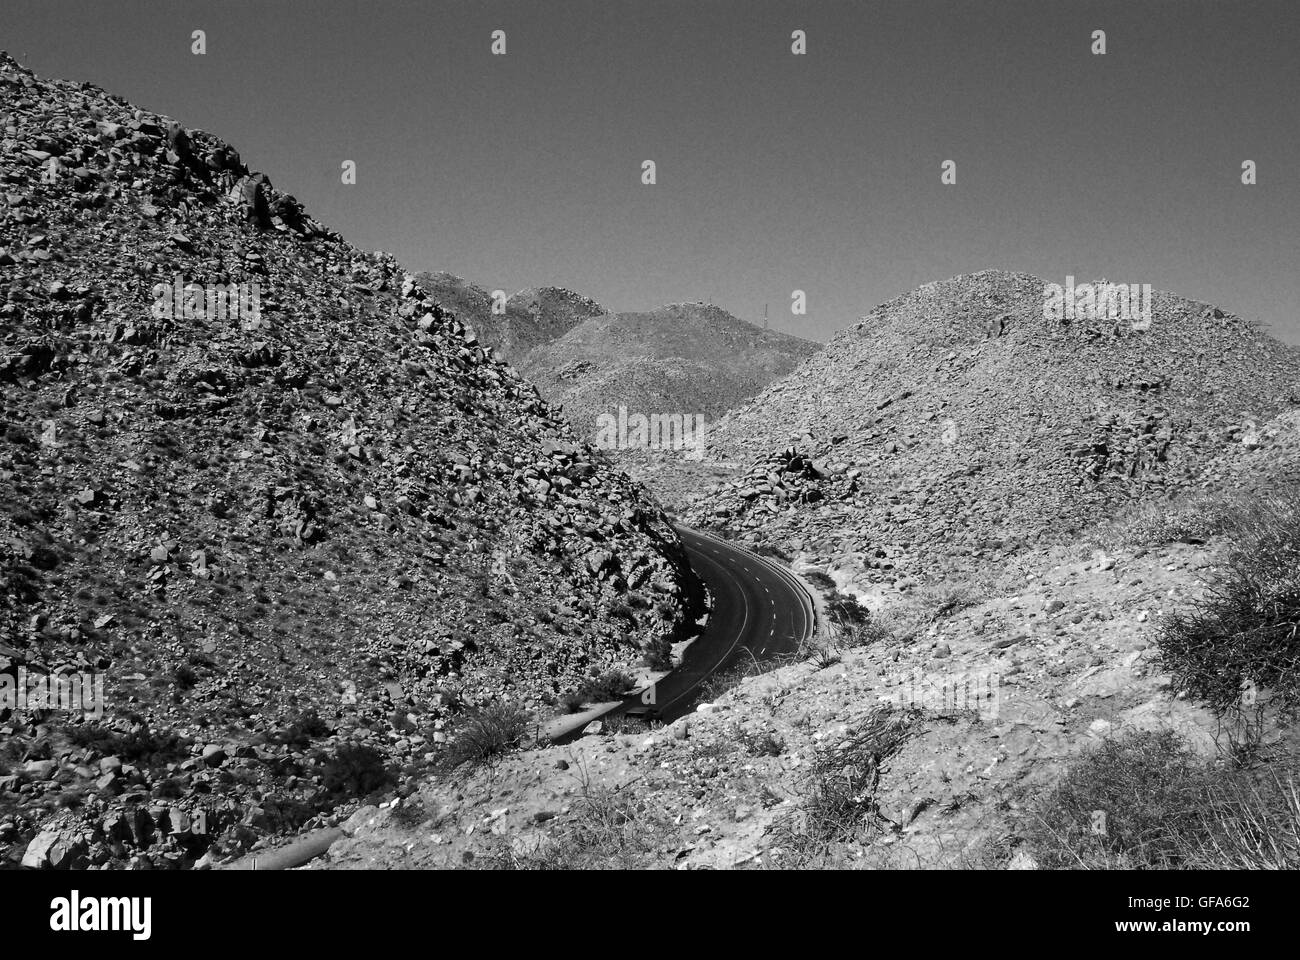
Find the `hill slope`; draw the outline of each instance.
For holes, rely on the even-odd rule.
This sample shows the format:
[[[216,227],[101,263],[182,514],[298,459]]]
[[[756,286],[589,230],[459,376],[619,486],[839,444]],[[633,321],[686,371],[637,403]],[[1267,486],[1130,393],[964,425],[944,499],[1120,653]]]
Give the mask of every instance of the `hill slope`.
[[[0,179],[6,201],[0,233],[0,330],[0,669],[78,667],[103,674],[108,714],[71,747],[57,727],[18,724],[0,759],[0,803],[24,824],[67,784],[90,790],[87,812],[101,811],[121,792],[147,799],[163,778],[179,804],[221,801],[219,832],[245,816],[240,793],[259,783],[302,818],[327,808],[353,789],[321,776],[322,744],[354,740],[401,764],[422,758],[451,707],[501,697],[532,707],[605,668],[662,651],[688,617],[690,574],[675,533],[642,491],[583,445],[538,394],[423,294],[391,256],[361,252],[319,224],[223,143],[85,85],[38,79],[6,56],[0,59]],[[99,760],[124,738],[163,737],[101,783]],[[16,755],[55,758],[9,772]],[[234,308],[216,295],[224,284],[239,285]],[[91,859],[116,848],[94,833]],[[273,830],[280,821],[270,814],[254,826]],[[180,742],[175,759],[159,744]]]
[[[747,475],[701,498],[693,509],[694,521],[821,554],[876,581],[924,571],[919,559],[944,553],[997,557],[1025,542],[1085,527],[1131,500],[1158,498],[1198,486],[1200,474],[1214,458],[1240,444],[1250,421],[1261,424],[1300,401],[1300,352],[1210,305],[1159,292],[1152,297],[1152,323],[1145,331],[1120,320],[1045,320],[1043,280],[1022,274],[988,271],[932,283],[881,305],[793,372],[723,419],[711,434],[711,456],[757,462]]]
[[[594,435],[600,414],[617,416],[619,406],[647,415],[656,414],[703,415],[709,424],[727,410],[751,396],[818,350],[819,345],[784,333],[758,328],[713,305],[691,303],[669,305],[644,313],[605,314],[585,320],[554,341],[532,350],[520,368],[546,398],[560,405],[579,434]]]
[[[432,273],[417,273],[417,281],[433,300],[465,323],[482,345],[496,350],[508,361],[518,366],[533,349],[557,339],[586,319],[603,314],[605,309],[594,301],[565,289],[553,287],[533,288],[517,292],[505,300],[502,314],[493,313],[493,299],[488,292],[464,279],[446,272]]]

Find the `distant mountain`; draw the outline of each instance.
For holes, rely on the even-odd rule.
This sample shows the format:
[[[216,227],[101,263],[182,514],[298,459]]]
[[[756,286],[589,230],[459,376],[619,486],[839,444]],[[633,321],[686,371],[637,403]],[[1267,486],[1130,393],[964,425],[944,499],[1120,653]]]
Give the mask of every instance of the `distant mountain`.
[[[593,300],[561,288],[543,287],[520,291],[505,299],[499,313],[494,311],[494,300],[489,292],[462,278],[446,272],[430,273],[417,273],[417,280],[430,297],[462,321],[484,346],[498,351],[504,359],[518,366],[534,347],[552,342],[586,319],[603,314],[605,309]]]
[[[788,372],[819,349],[820,345],[782,332],[766,330],[736,318],[719,307],[698,303],[671,304],[645,313],[603,314],[579,323],[562,336],[529,352],[520,369],[548,400],[559,404],[580,435],[595,436],[600,416],[618,417],[623,407],[628,414],[702,416],[707,424]]]
[[[694,521],[789,547],[851,556],[883,577],[924,570],[926,555],[953,553],[995,557],[1029,540],[1063,535],[1098,521],[1133,499],[1156,499],[1200,487],[1209,464],[1251,443],[1250,434],[1300,402],[1300,351],[1273,339],[1257,326],[1215,307],[1162,292],[1151,293],[1149,320],[1054,312],[1045,281],[1025,274],[987,271],[931,283],[881,305],[792,372],[725,416],[710,433],[709,458],[754,463],[747,474],[701,496],[690,514]]]

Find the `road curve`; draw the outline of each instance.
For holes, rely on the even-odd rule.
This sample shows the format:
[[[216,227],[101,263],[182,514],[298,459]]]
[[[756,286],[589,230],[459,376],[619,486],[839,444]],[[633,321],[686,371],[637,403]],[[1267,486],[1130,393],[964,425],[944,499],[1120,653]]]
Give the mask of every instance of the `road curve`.
[[[640,693],[629,695],[622,703],[603,712],[599,716],[614,716],[634,707],[650,706],[663,722],[669,723],[694,709],[700,685],[712,674],[753,656],[761,661],[794,652],[816,627],[813,602],[802,582],[783,566],[712,535],[679,525],[678,530],[693,569],[707,587],[712,604],[707,622],[698,638],[687,648],[682,663],[655,684],[652,703],[645,703]],[[555,737],[555,742],[566,742],[581,734],[580,727]]]

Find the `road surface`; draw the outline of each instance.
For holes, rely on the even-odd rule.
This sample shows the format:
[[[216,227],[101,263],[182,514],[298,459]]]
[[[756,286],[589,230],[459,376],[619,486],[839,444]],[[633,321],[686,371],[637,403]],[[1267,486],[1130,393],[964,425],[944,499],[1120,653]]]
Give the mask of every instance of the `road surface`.
[[[699,637],[687,649],[682,663],[654,686],[652,704],[645,703],[640,693],[630,695],[619,705],[603,712],[601,716],[614,716],[633,708],[648,706],[656,712],[655,719],[669,723],[694,709],[701,684],[712,674],[754,657],[760,661],[795,652],[806,637],[811,636],[815,625],[814,607],[801,581],[780,564],[702,532],[681,526],[677,528],[695,572],[706,585],[713,604],[707,622]],[[563,743],[581,734],[580,727],[554,739]]]

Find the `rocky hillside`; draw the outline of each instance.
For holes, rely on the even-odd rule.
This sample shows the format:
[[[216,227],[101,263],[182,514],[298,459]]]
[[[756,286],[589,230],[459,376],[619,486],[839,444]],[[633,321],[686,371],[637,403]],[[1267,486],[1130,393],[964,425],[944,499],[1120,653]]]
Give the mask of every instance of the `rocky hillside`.
[[[447,272],[431,273],[417,273],[417,281],[433,300],[461,320],[484,346],[497,350],[504,359],[518,366],[534,348],[554,341],[585,320],[605,313],[604,308],[593,300],[561,288],[545,287],[519,291],[505,300],[500,313],[494,313],[492,295],[470,282]]]
[[[711,456],[756,464],[747,474],[700,498],[693,510],[694,522],[716,525],[748,539],[772,540],[867,582],[904,582],[927,569],[920,561],[943,553],[992,559],[1025,543],[1064,535],[1102,519],[1124,504],[1199,489],[1211,462],[1255,443],[1257,429],[1300,401],[1300,352],[1273,339],[1255,325],[1210,305],[1156,291],[1149,326],[1108,319],[1045,320],[1044,280],[1021,274],[988,271],[928,284],[881,305],[782,380],[724,418],[710,434]]]
[[[5,55],[0,61],[0,332],[0,670],[78,668],[104,676],[106,707],[100,722],[62,726],[59,714],[0,714],[0,844],[21,841],[61,796],[92,820],[125,804],[207,805],[220,832],[293,827],[349,792],[348,764],[326,754],[343,741],[398,766],[428,757],[452,708],[502,697],[533,708],[599,670],[664,650],[688,617],[689,571],[675,533],[639,487],[605,466],[543,399],[421,290],[390,255],[355,250],[219,140],[83,84],[38,79]],[[72,846],[95,863],[153,854],[167,829],[152,812],[148,828],[134,820],[88,832]],[[161,849],[175,863],[207,843],[180,829]],[[244,803],[254,787],[275,795],[276,803]]]
[[[546,398],[560,405],[578,433],[594,436],[599,415],[617,416],[621,405],[631,413],[701,415],[709,426],[726,411],[750,397],[818,350],[820,345],[781,332],[762,329],[737,318],[718,307],[701,303],[672,304],[646,313],[605,314],[588,319],[550,343],[531,351],[520,368]]]
[[[1134,731],[1174,731],[1202,755],[1213,756],[1222,730],[1208,709],[1170,693],[1170,678],[1153,664],[1155,630],[1163,613],[1198,594],[1198,581],[1217,561],[1212,550],[1175,544],[1108,555],[1074,546],[1028,550],[975,589],[966,606],[942,607],[934,596],[901,601],[883,615],[876,639],[740,680],[703,709],[660,729],[606,728],[571,745],[521,753],[463,784],[427,783],[396,810],[368,807],[345,826],[346,835],[315,868],[534,868],[715,869],[800,868],[989,869],[1034,867],[1022,841],[1036,799],[1048,793],[1075,757]]]

